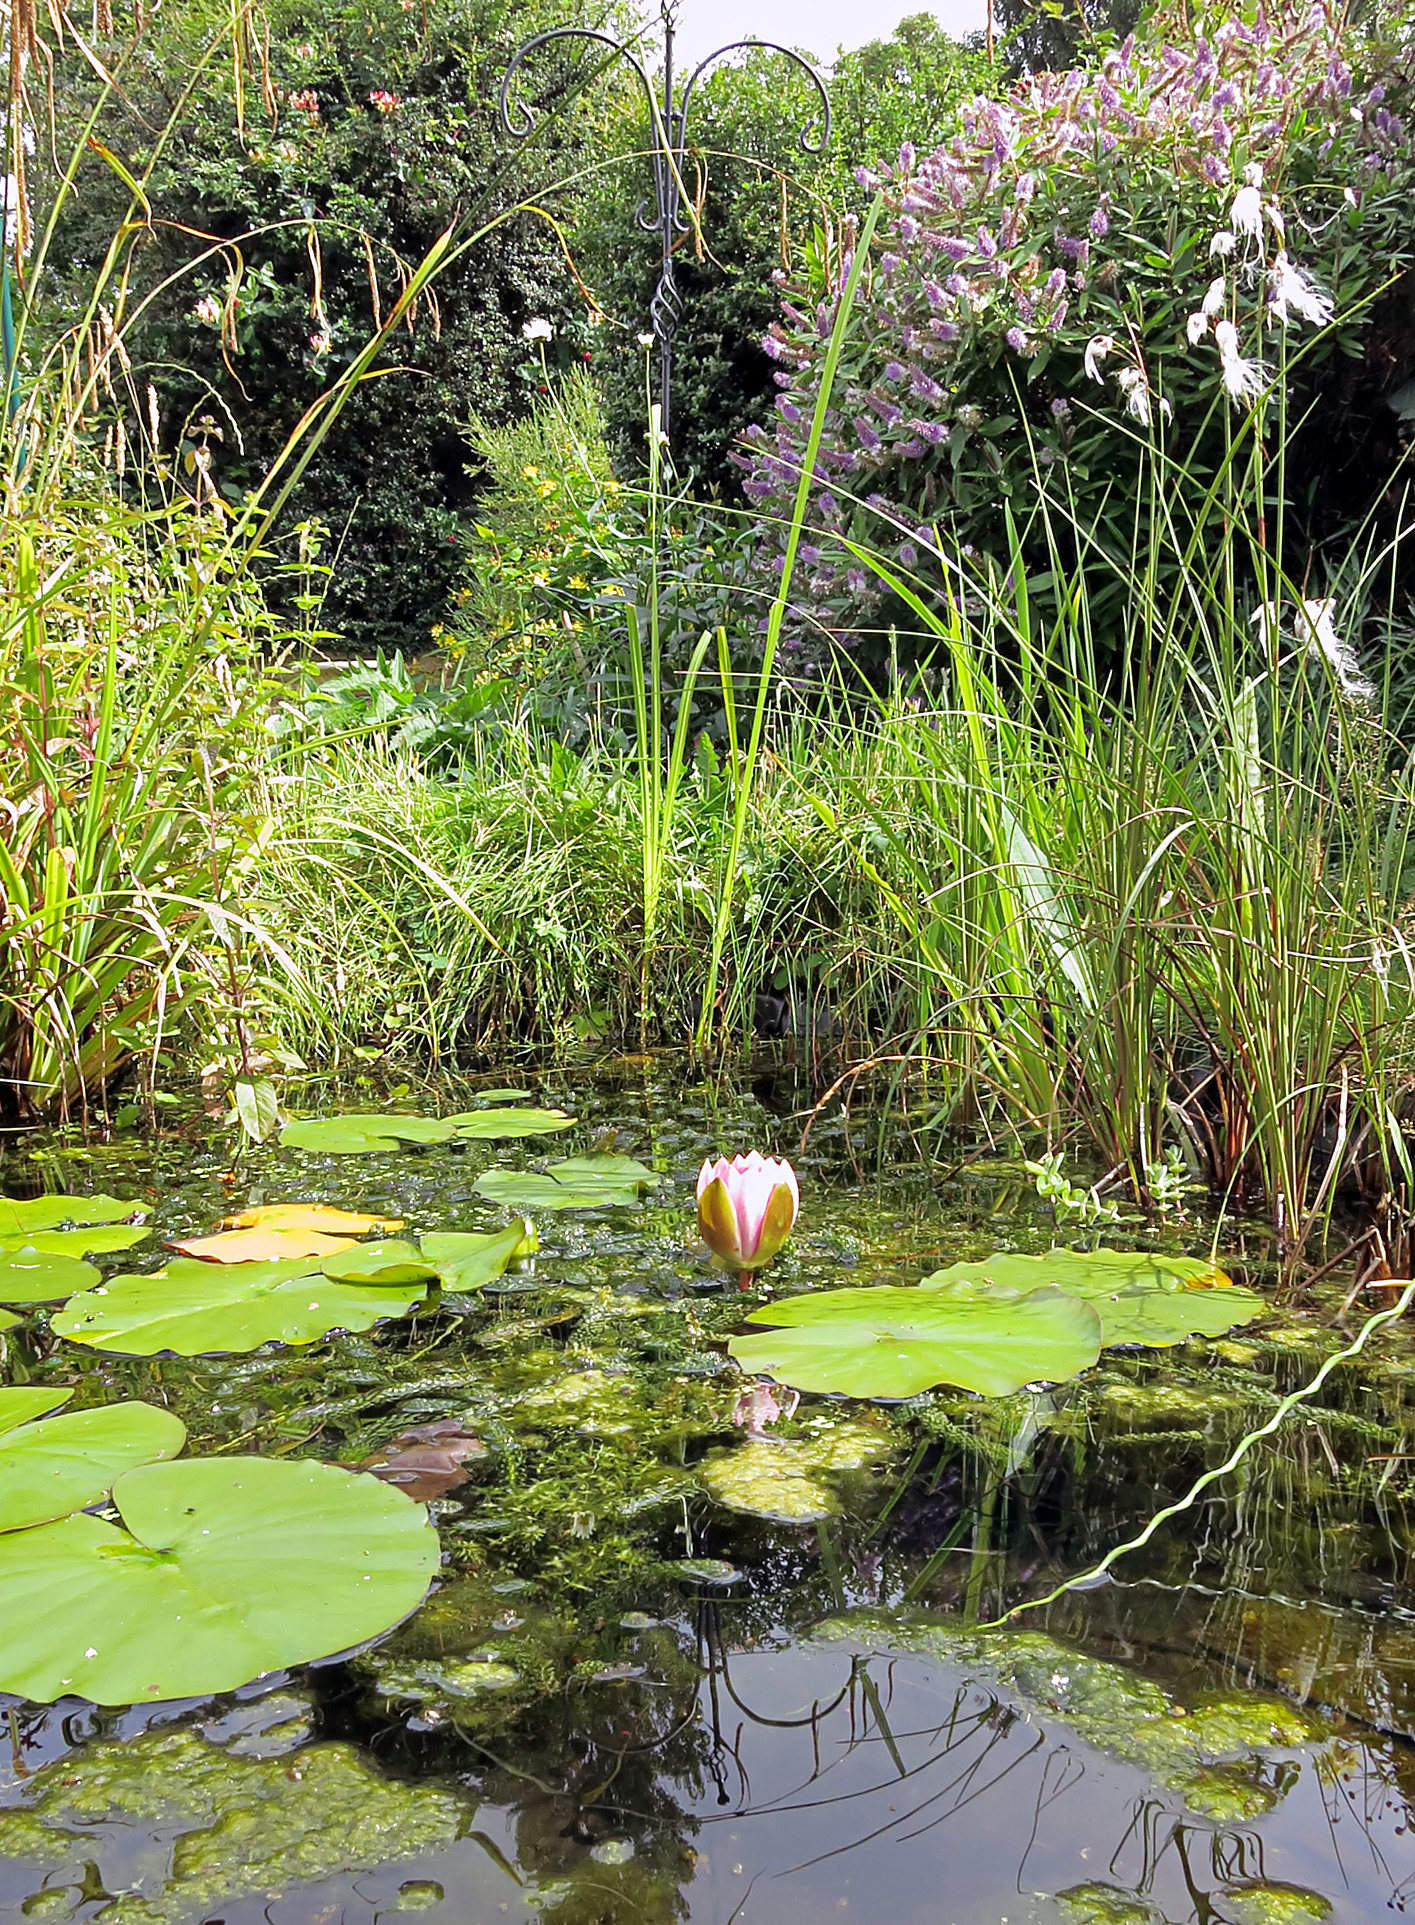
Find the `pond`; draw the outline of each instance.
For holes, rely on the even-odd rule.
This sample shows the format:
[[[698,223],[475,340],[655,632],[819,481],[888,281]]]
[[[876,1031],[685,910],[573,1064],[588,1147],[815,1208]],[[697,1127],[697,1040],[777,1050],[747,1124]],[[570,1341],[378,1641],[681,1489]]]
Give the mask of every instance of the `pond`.
[[[530,1076],[528,1101],[572,1110],[575,1126],[545,1141],[409,1143],[356,1155],[276,1146],[239,1151],[221,1128],[185,1119],[158,1137],[14,1139],[0,1163],[3,1194],[108,1192],[151,1209],[148,1243],[93,1259],[106,1274],[155,1267],[162,1242],[202,1235],[242,1208],[311,1201],[403,1222],[403,1233],[501,1230],[509,1215],[476,1181],[584,1152],[638,1157],[665,1179],[636,1202],[534,1214],[540,1248],[478,1291],[452,1291],[361,1332],[227,1356],[113,1356],[56,1336],[43,1309],[4,1334],[0,1384],[69,1392],[74,1411],[136,1400],[182,1419],[189,1453],[348,1465],[444,1448],[426,1485],[442,1557],[428,1601],[382,1640],[218,1695],[117,1708],[0,1698],[0,1917],[139,1925],[350,1925],[417,1912],[438,1925],[528,1920],[553,1925],[818,1925],[830,1918],[906,1925],[1369,1925],[1415,1898],[1415,1613],[1410,1581],[1415,1349],[1405,1325],[1386,1332],[1225,1479],[1097,1582],[992,1629],[1002,1612],[1085,1573],[1258,1425],[1343,1342],[1339,1291],[1213,1340],[1118,1352],[1059,1388],[985,1400],[945,1387],[894,1405],[807,1395],[793,1415],[733,1425],[743,1378],[724,1350],[750,1304],[698,1244],[692,1191],[704,1155],[753,1146],[791,1154],[801,1177],[802,1220],[765,1281],[776,1299],[804,1287],[913,1282],[956,1260],[1048,1249],[1058,1237],[1021,1166],[994,1154],[923,1166],[897,1125],[827,1110],[796,1151],[811,1092],[787,1070],[725,1088],[666,1061],[628,1060]],[[327,1110],[464,1111],[479,1092],[459,1088],[340,1091]],[[1156,1232],[1139,1222],[1106,1231],[1111,1245],[1206,1253],[1202,1225]],[[1258,1234],[1231,1240],[1228,1267],[1255,1288],[1272,1284]],[[0,1595],[0,1657],[17,1617]]]

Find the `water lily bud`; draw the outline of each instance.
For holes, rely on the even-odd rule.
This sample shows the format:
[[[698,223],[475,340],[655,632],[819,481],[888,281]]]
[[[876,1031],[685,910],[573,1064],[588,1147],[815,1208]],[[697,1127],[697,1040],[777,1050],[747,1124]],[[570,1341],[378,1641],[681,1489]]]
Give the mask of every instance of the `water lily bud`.
[[[745,1156],[704,1161],[697,1185],[698,1226],[704,1239],[717,1256],[744,1275],[769,1263],[787,1240],[799,1210],[799,1190],[794,1171],[785,1160],[766,1159],[754,1151]]]

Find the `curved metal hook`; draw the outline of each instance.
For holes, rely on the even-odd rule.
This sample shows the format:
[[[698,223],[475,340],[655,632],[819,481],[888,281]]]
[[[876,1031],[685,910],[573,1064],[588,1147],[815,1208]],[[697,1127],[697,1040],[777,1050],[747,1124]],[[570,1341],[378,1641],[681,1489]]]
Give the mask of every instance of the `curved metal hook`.
[[[694,88],[705,71],[721,58],[738,50],[759,50],[779,53],[797,65],[811,81],[819,98],[822,127],[819,139],[813,142],[810,138],[810,121],[802,131],[797,142],[803,152],[818,155],[824,152],[829,142],[831,130],[831,111],[829,97],[824,83],[816,69],[803,56],[780,44],[747,38],[720,47],[700,62],[686,82],[676,116],[676,126],[672,131],[676,147],[681,150],[684,145],[689,108]]]
[[[537,123],[537,110],[522,100],[516,103],[516,119],[513,123],[509,95],[513,80],[529,56],[540,47],[557,40],[575,38],[600,43],[629,62],[644,89],[652,113],[658,104],[653,85],[643,66],[627,44],[597,30],[577,27],[565,27],[546,31],[531,37],[516,50],[503,76],[499,92],[498,110],[502,127],[510,137],[520,140],[528,138]]]

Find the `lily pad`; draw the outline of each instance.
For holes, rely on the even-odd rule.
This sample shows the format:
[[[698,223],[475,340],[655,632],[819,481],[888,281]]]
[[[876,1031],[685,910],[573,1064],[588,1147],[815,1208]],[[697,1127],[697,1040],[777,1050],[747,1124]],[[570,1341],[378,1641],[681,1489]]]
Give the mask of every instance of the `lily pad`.
[[[725,1586],[742,1581],[743,1573],[726,1561],[708,1557],[695,1558],[687,1557],[669,1561],[665,1567],[685,1579],[704,1584]]]
[[[73,1256],[43,1254],[31,1247],[0,1255],[0,1304],[27,1305],[61,1300],[98,1284],[101,1274],[97,1269]]]
[[[1101,1321],[1094,1307],[1058,1290],[1037,1290],[1024,1297],[955,1285],[946,1292],[887,1286],[815,1292],[765,1306],[749,1314],[748,1322],[786,1327],[731,1339],[728,1351],[746,1370],[763,1372],[803,1390],[890,1399],[909,1398],[943,1382],[988,1396],[1008,1395],[1035,1381],[1066,1381],[1097,1360],[1101,1344]]]
[[[188,1257],[224,1264],[275,1262],[312,1258],[317,1261],[357,1247],[356,1239],[346,1236],[334,1236],[319,1231],[252,1228],[226,1231],[196,1238],[169,1241],[166,1246]]]
[[[478,1101],[489,1102],[513,1102],[530,1098],[535,1092],[524,1088],[497,1088],[475,1091]]]
[[[0,1333],[16,1327],[24,1320],[13,1312],[0,1310]]]
[[[495,1169],[484,1172],[472,1186],[480,1194],[511,1208],[534,1210],[587,1209],[634,1203],[643,1189],[660,1181],[657,1173],[635,1159],[620,1155],[597,1155],[566,1159],[549,1165],[542,1174]]]
[[[358,1113],[339,1116],[301,1119],[285,1124],[279,1140],[282,1146],[336,1154],[350,1154],[395,1150],[404,1142],[434,1144],[449,1141],[456,1132],[451,1122],[400,1114],[383,1115]]]
[[[154,1274],[115,1276],[108,1284],[71,1299],[53,1321],[54,1331],[70,1340],[112,1353],[149,1356],[168,1350],[180,1355],[249,1352],[270,1341],[305,1344],[336,1330],[363,1331],[384,1318],[403,1315],[426,1295],[425,1283],[377,1286],[336,1283],[319,1274],[312,1260],[254,1264],[215,1264],[179,1257]]]
[[[35,1230],[8,1236],[0,1236],[0,1253],[16,1253],[30,1248],[42,1254],[79,1258],[93,1254],[110,1254],[127,1250],[152,1234],[147,1227],[117,1224],[67,1230]]]
[[[437,1277],[436,1267],[410,1242],[395,1240],[355,1245],[327,1258],[322,1266],[324,1277],[340,1283],[391,1285],[407,1283],[425,1283]]]
[[[66,1225],[85,1226],[116,1223],[147,1215],[147,1207],[138,1201],[113,1198],[101,1193],[91,1197],[80,1197],[52,1193],[29,1199],[0,1198],[0,1236],[22,1235],[33,1231],[59,1229]]]
[[[446,1120],[454,1126],[458,1138],[473,1140],[490,1140],[524,1138],[555,1133],[571,1127],[577,1119],[558,1109],[525,1108],[513,1106],[458,1114]]]
[[[421,1254],[433,1268],[446,1289],[453,1292],[471,1292],[502,1276],[512,1261],[535,1253],[539,1244],[530,1220],[523,1220],[495,1233],[467,1233],[447,1232],[429,1233],[420,1239]]]
[[[185,1441],[185,1427],[175,1415],[158,1407],[135,1402],[95,1408],[10,1427],[0,1442],[0,1534],[48,1522],[105,1499],[117,1477],[137,1466],[178,1455]]]
[[[74,1390],[66,1388],[54,1389],[24,1386],[0,1388],[0,1435],[20,1425],[30,1422],[51,1412],[70,1400]]]
[[[1046,1285],[1093,1304],[1102,1319],[1103,1345],[1134,1344],[1156,1347],[1175,1345],[1191,1335],[1218,1336],[1263,1314],[1267,1306],[1261,1297],[1236,1285],[1210,1261],[1200,1258],[1104,1249],[1088,1253],[1060,1248],[1036,1257],[1005,1252],[977,1262],[955,1264],[924,1279],[919,1287],[926,1291],[946,1290],[957,1284],[985,1284],[994,1292],[1012,1292],[1017,1298]]]
[[[0,1688],[43,1703],[69,1693],[106,1705],[204,1695],[235,1689],[268,1672],[332,1654],[384,1632],[418,1607],[439,1564],[439,1547],[424,1510],[387,1485],[316,1462],[234,1457],[148,1464],[117,1478],[112,1496],[126,1529],[84,1513],[0,1537],[0,1592],[5,1598],[6,1635],[0,1655]]]
[[[226,1219],[228,1229],[260,1229],[286,1231],[316,1231],[354,1238],[371,1232],[394,1233],[402,1227],[402,1220],[346,1211],[325,1205],[294,1203],[285,1203],[254,1207]]]

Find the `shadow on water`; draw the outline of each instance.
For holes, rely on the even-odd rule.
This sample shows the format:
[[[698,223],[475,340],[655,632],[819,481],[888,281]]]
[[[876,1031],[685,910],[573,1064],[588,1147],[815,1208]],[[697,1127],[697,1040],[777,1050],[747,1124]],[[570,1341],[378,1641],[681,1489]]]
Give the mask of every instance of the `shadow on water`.
[[[774,1443],[745,1440],[730,1422],[739,1380],[721,1348],[742,1315],[692,1234],[692,1180],[706,1150],[795,1145],[801,1093],[778,1078],[727,1091],[636,1064],[533,1079],[548,1101],[573,1101],[585,1127],[553,1152],[603,1143],[655,1160],[672,1184],[640,1207],[545,1220],[535,1266],[481,1297],[366,1334],[252,1357],[136,1360],[77,1353],[33,1322],[7,1335],[2,1381],[68,1382],[79,1406],[135,1395],[176,1408],[198,1447],[359,1461],[409,1425],[455,1415],[488,1446],[466,1486],[434,1502],[445,1570],[423,1610],[374,1648],[212,1701],[127,1711],[0,1702],[0,1918],[162,1925],[352,1925],[419,1912],[439,1925],[538,1920],[550,1925],[817,1925],[834,1918],[886,1925],[1355,1925],[1402,1912],[1415,1892],[1415,1621],[1410,1580],[1415,1343],[1398,1331],[1099,1587],[1066,1595],[997,1632],[987,1621],[1083,1572],[1224,1455],[1341,1342],[1330,1310],[1287,1311],[1225,1340],[1107,1357],[1079,1383],[986,1404],[946,1390],[890,1408],[808,1398]],[[415,1229],[492,1227],[500,1218],[471,1188],[480,1168],[527,1153],[448,1145],[356,1159],[233,1149],[195,1126],[156,1142],[23,1142],[0,1165],[4,1191],[104,1188],[151,1201],[159,1240],[212,1225],[235,1204],[302,1199],[399,1213]],[[914,1279],[947,1260],[1049,1246],[1053,1232],[1017,1166],[994,1158],[925,1179],[891,1138],[878,1184],[871,1126],[825,1115],[799,1162],[806,1211],[775,1286]]]

